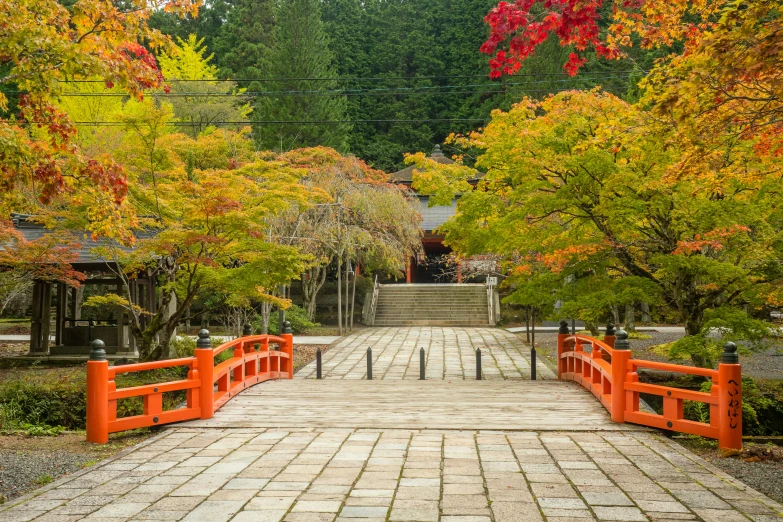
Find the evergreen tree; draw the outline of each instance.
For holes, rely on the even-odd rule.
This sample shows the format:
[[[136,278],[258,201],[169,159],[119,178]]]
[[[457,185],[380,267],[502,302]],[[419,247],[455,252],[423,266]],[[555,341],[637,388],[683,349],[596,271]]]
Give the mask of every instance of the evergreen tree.
[[[269,77],[265,63],[268,54],[275,22],[273,0],[232,0],[232,7],[228,12],[226,21],[215,38],[214,46],[210,47],[214,52],[219,70],[219,77],[235,80],[243,80],[265,78]],[[241,81],[239,85],[251,92],[261,90],[265,83]]]
[[[330,49],[321,14],[320,0],[282,0],[278,7],[272,45],[267,60],[266,76],[276,80],[265,85],[264,90],[255,100],[252,117],[257,144],[263,148],[282,151],[311,146],[327,146],[344,151],[348,148],[347,137],[351,125],[342,123],[304,124],[263,124],[264,121],[340,122],[346,119],[346,97],[338,92],[314,93],[310,91],[339,91],[340,87],[333,53]],[[301,80],[312,78],[319,80]]]
[[[162,10],[158,10],[151,15],[149,25],[172,37],[178,37],[185,41],[190,34],[196,34],[199,38],[204,40],[204,46],[211,50],[215,50],[215,39],[218,35],[232,6],[232,0],[209,0],[200,7],[196,18],[189,15],[184,17]]]

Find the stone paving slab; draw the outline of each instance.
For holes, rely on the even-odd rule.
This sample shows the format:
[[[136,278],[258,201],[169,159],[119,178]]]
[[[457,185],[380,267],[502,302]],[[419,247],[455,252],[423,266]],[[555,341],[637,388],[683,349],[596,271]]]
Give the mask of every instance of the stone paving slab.
[[[209,429],[173,428],[159,438],[76,475],[61,480],[16,503],[0,507],[0,521],[137,521],[160,520],[262,522],[363,521],[406,522],[647,521],[686,520],[708,522],[783,521],[783,506],[741,484],[668,439],[649,432],[541,432],[322,429]]]
[[[344,338],[335,344],[323,357],[323,377],[330,380],[339,379],[358,380],[366,378],[367,362],[367,349],[372,348],[374,379],[398,380],[419,380],[420,349],[425,348],[427,379],[455,379],[474,380],[476,375],[476,348],[482,349],[482,360],[483,378],[487,380],[529,380],[531,375],[530,360],[530,349],[524,346],[519,337],[503,329],[470,327],[385,327],[365,329]],[[536,366],[538,379],[554,379],[556,374],[539,358]],[[295,379],[316,379],[316,369],[314,361],[297,372]]]

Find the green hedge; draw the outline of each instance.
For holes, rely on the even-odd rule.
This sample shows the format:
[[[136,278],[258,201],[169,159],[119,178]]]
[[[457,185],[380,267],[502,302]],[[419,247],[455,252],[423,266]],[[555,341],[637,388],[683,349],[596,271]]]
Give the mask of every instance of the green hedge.
[[[17,369],[19,375],[0,382],[0,421],[4,429],[28,429],[27,426],[60,426],[69,430],[85,429],[86,423],[86,374],[82,367],[57,371],[46,371]],[[187,368],[175,368],[117,376],[117,388],[123,388],[183,379],[187,373]],[[143,399],[138,397],[118,401],[117,410],[118,418],[143,414]],[[173,409],[185,400],[186,391],[164,393],[163,400],[164,410]]]

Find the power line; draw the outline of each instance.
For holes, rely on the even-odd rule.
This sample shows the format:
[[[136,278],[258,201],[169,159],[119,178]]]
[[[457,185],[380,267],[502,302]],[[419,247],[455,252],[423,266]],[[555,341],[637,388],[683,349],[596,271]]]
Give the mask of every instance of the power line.
[[[407,88],[397,88],[334,90],[299,90],[277,91],[257,91],[237,93],[186,92],[178,93],[148,92],[149,95],[159,97],[186,97],[190,96],[209,97],[260,97],[283,96],[392,96],[409,95],[422,93],[430,95],[477,94],[495,94],[507,92],[507,87],[524,87],[530,85],[534,85],[569,82],[574,80],[546,80],[542,81],[520,82],[510,82],[499,85],[479,84],[413,87]],[[58,95],[64,97],[127,97],[128,93],[118,92],[101,93],[97,92],[66,92]],[[591,80],[605,80],[622,79],[626,76],[613,76],[609,75],[599,78],[591,78]],[[549,90],[533,89],[527,89],[528,92],[550,92]],[[471,88],[476,90],[469,90],[455,91],[442,89],[464,89]]]
[[[166,82],[194,82],[217,81],[273,83],[281,83],[295,81],[326,81],[330,82],[341,81],[410,81],[440,79],[453,79],[484,78],[490,80],[494,83],[501,83],[504,79],[490,79],[488,74],[478,74],[476,75],[446,75],[424,76],[370,77],[311,77],[289,78],[257,78],[206,80],[202,79],[167,79]],[[559,76],[567,76],[565,72],[556,73],[528,73],[509,76],[512,78],[523,77]],[[105,80],[57,80],[63,83],[105,83]],[[576,77],[606,74],[602,71],[593,71],[591,72],[582,72]],[[647,71],[637,69],[625,71],[615,71],[619,73],[632,74],[637,73],[646,74]]]
[[[487,118],[423,118],[419,119],[367,119],[345,120],[302,120],[298,121],[290,120],[235,121],[186,122],[170,122],[166,125],[177,126],[225,125],[322,125],[339,124],[362,123],[412,123],[435,122],[482,122],[487,121]],[[102,126],[110,127],[119,126],[128,126],[127,122],[97,121],[77,121],[72,124],[77,125]],[[21,124],[37,124],[44,125],[51,122],[41,121],[33,122],[18,122]]]

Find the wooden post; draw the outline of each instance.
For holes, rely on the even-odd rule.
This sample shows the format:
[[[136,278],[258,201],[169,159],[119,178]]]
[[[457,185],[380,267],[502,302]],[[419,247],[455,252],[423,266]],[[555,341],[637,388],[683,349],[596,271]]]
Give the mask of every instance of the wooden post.
[[[293,338],[291,324],[289,321],[284,321],[281,336],[286,341],[285,346],[282,347],[282,351],[288,354],[289,358],[287,362],[287,379],[293,379],[294,356],[293,343]]]
[[[117,323],[117,353],[125,352],[125,338],[124,319],[125,313],[123,307],[117,305],[115,312]],[[116,294],[121,297],[122,297],[124,286],[122,280],[118,278],[116,289]]]
[[[197,368],[200,381],[199,402],[201,413],[201,419],[209,419],[213,417],[214,413],[214,358],[211,339],[209,331],[204,329],[199,332],[196,348],[194,352],[198,364]]]
[[[628,362],[632,355],[628,338],[628,333],[621,329],[617,333],[616,339],[613,343],[614,350],[612,355],[611,366],[612,381],[611,396],[611,417],[613,421],[619,423],[624,422],[624,415],[626,407],[626,399],[625,384],[628,372]]]
[[[565,339],[569,337],[569,330],[567,321],[561,319],[557,341],[557,375],[559,380],[561,377],[561,373],[565,373],[566,370],[562,356],[565,350]]]
[[[57,290],[57,300],[55,325],[55,346],[61,346],[63,343],[63,338],[64,320],[67,302],[67,286],[62,283],[58,283]]]
[[[41,281],[35,280],[33,288],[31,322],[31,329],[30,352],[31,355],[39,355],[40,353],[41,318],[42,296],[42,288]]]
[[[100,340],[94,340],[91,344],[90,358],[87,363],[87,402],[86,421],[87,441],[98,444],[104,444],[108,442],[108,430],[109,414],[108,395],[109,391],[108,364],[104,347],[104,343]]]
[[[722,417],[719,426],[719,449],[742,450],[742,392],[741,369],[737,352],[737,347],[735,343],[729,342],[724,345],[724,349],[718,369],[719,403],[719,413]]]
[[[51,327],[51,312],[52,284],[48,282],[42,282],[42,288],[43,300],[41,306],[41,341],[40,350],[43,355],[47,354],[49,350]]]

